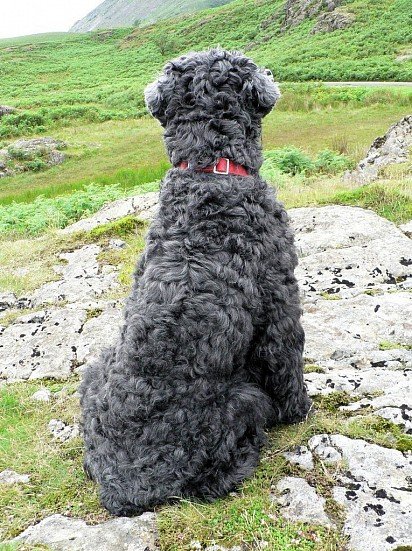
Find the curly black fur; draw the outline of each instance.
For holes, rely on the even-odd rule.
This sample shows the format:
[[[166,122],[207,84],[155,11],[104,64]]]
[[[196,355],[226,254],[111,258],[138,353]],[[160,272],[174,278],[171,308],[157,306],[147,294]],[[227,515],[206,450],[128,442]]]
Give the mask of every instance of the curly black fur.
[[[255,469],[265,437],[264,429],[278,422],[297,422],[306,416],[310,406],[303,380],[302,365],[303,334],[297,282],[294,275],[297,259],[286,212],[258,173],[261,162],[261,118],[269,112],[280,95],[270,74],[239,53],[214,50],[185,56],[167,64],[162,77],[145,91],[148,108],[164,127],[166,145],[173,164],[189,160],[189,170],[171,169],[161,184],[160,211],[150,227],[144,252],[136,270],[134,286],[125,308],[125,323],[116,346],[104,352],[97,364],[87,369],[81,387],[85,448],[85,469],[100,484],[102,504],[115,515],[131,515],[183,496],[211,500],[234,489]],[[209,165],[224,156],[250,168],[250,177],[213,175],[196,171],[196,167]]]

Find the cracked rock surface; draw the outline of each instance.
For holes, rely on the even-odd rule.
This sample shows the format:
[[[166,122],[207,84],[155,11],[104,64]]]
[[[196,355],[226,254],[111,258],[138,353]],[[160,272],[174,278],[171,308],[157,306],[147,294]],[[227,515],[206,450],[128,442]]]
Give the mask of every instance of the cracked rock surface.
[[[309,392],[313,396],[344,390],[354,396],[354,403],[349,406],[349,410],[368,408],[403,427],[406,432],[411,431],[412,387],[412,243],[405,224],[401,229],[370,211],[354,207],[329,206],[322,208],[291,209],[291,217],[296,233],[296,242],[301,256],[297,274],[302,292],[304,310],[303,323],[306,333],[305,355],[307,363],[316,365],[324,373],[309,373],[305,376]],[[370,396],[358,401],[365,393]]]
[[[12,541],[16,543],[21,542],[28,544],[41,544],[48,545],[54,551],[85,551],[94,549],[100,551],[150,551],[158,549],[156,542],[157,535],[155,523],[155,513],[145,513],[140,516],[132,518],[117,518],[98,525],[90,526],[80,519],[70,518],[57,514],[49,517],[30,527]]]
[[[344,510],[343,532],[349,537],[350,549],[358,551],[385,551],[412,544],[412,456],[406,456],[398,450],[389,449],[357,439],[353,439],[340,435],[321,434],[311,438],[307,444],[313,459],[327,466],[340,465],[331,496]],[[322,506],[324,502],[322,497],[302,478],[284,477],[277,486],[277,492],[273,498],[276,502],[287,506],[288,515],[294,520],[304,520],[313,516],[312,522],[323,524],[323,515],[327,516]],[[285,489],[289,489],[286,498],[278,494]],[[294,453],[290,460],[294,462]],[[319,514],[321,519],[316,520]]]
[[[281,506],[282,515],[290,520],[299,521],[331,527],[332,523],[324,511],[325,499],[317,494],[314,488],[307,483],[304,479],[296,477],[285,477],[276,485],[277,493],[272,496],[272,500]]]
[[[349,396],[349,403],[340,410],[357,415],[365,410],[396,423],[407,433],[412,432],[412,292],[412,252],[410,223],[399,228],[369,211],[353,207],[329,206],[320,208],[298,208],[290,211],[300,257],[297,274],[302,292],[306,338],[305,359],[315,369],[305,375],[310,395],[316,396],[344,390]],[[316,435],[297,450],[285,452],[284,456],[303,475],[284,478],[274,490],[273,499],[290,518],[337,528],[338,523],[328,515],[325,499],[333,499],[344,508],[343,528],[353,550],[384,551],[411,544],[411,458],[398,451],[338,435]],[[115,341],[122,322],[122,301],[104,299],[104,293],[117,287],[116,268],[99,266],[98,257],[101,248],[97,245],[89,245],[61,255],[66,264],[57,266],[60,280],[43,285],[30,297],[18,298],[8,293],[0,294],[0,311],[5,312],[30,307],[34,310],[16,319],[6,327],[0,327],[0,378],[7,381],[48,378],[64,379],[94,360],[101,349]],[[30,543],[38,542],[50,545],[52,549],[154,549],[154,539],[140,547],[128,547],[128,534],[142,529],[145,537],[153,537],[154,516],[147,523],[136,519],[121,519],[89,527],[81,520],[54,515],[27,530],[19,537]],[[79,226],[66,230],[88,229],[146,207],[144,216],[151,217],[156,208],[157,194],[150,194],[109,205]],[[333,471],[334,483],[329,495],[320,495],[312,481],[319,464]]]
[[[99,297],[105,292],[118,287],[117,276],[114,268],[107,266],[103,271],[100,267],[97,258],[102,249],[97,245],[88,245],[70,252],[59,254],[59,259],[67,263],[55,267],[55,271],[61,275],[61,280],[50,282],[43,285],[32,295],[31,300],[34,307],[46,304],[53,304],[60,301],[77,302],[85,301]]]

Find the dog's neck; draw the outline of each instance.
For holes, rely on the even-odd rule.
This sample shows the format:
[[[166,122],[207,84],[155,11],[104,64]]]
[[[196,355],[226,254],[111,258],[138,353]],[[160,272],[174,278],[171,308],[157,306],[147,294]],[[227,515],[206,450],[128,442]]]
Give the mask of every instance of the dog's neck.
[[[228,158],[233,161],[248,168],[253,173],[257,173],[262,163],[261,128],[260,120],[250,120],[249,116],[246,124],[244,120],[203,118],[196,120],[179,120],[177,117],[165,125],[164,139],[171,163],[176,166],[185,161],[194,167],[203,167],[211,165],[219,158]]]

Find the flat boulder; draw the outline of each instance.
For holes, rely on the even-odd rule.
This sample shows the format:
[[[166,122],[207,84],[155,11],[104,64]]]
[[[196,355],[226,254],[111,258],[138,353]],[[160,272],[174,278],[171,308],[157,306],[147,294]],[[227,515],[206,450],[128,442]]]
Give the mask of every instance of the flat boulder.
[[[64,516],[59,514],[53,515],[30,527],[11,542],[16,544],[21,543],[32,545],[46,545],[54,551],[82,551],[94,549],[100,551],[154,551],[158,549],[156,544],[157,536],[155,521],[156,517],[154,513],[147,512],[137,517],[131,518],[117,518],[95,525],[89,525],[83,520]]]

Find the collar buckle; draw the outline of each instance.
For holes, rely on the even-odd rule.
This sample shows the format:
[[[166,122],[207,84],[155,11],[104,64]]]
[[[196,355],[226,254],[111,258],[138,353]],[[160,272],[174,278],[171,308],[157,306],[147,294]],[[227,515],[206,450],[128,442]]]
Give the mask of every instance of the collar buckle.
[[[227,175],[229,174],[230,164],[230,160],[227,158],[222,158],[214,165],[213,170],[213,174]],[[225,161],[226,163],[226,167],[224,170],[220,170],[217,168],[219,163],[222,161]]]

